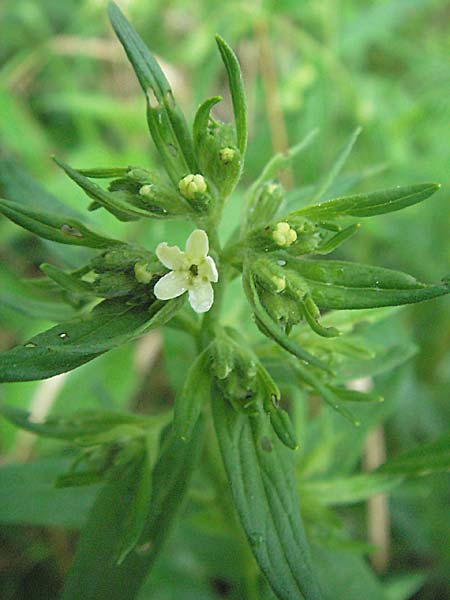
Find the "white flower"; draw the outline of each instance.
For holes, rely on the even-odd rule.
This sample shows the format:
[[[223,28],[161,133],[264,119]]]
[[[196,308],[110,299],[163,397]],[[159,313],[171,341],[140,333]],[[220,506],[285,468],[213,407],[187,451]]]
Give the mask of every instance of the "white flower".
[[[208,237],[204,230],[195,229],[187,239],[185,253],[176,246],[170,246],[166,243],[160,243],[156,249],[156,254],[161,263],[171,271],[160,279],[154,287],[154,295],[161,300],[166,300],[177,297],[188,291],[190,304],[195,311],[199,313],[207,312],[211,308],[214,298],[211,282],[217,283],[218,279],[218,272],[213,258],[208,256],[209,246]]]

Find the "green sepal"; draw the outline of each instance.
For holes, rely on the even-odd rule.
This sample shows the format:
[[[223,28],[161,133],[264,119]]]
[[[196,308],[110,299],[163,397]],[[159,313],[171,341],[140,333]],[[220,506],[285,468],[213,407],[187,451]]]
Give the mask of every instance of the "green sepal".
[[[248,271],[248,266],[244,275],[244,289],[257,318],[256,322],[262,332],[268,337],[272,339],[279,345],[290,353],[311,365],[315,366],[328,372],[331,371],[330,367],[319,359],[302,348],[293,340],[289,338],[267,313],[261,303],[254,282],[252,273]]]
[[[244,159],[247,145],[247,112],[245,92],[239,62],[234,52],[221,36],[216,35],[216,42],[227,72],[228,80],[232,101],[236,130],[237,146],[243,159]]]
[[[283,408],[278,408],[274,411],[270,412],[270,422],[278,438],[284,445],[293,450],[297,450],[298,446],[297,438],[293,424],[289,415]]]
[[[352,237],[358,232],[360,228],[360,224],[353,224],[340,231],[333,236],[318,245],[314,252],[318,254],[324,255],[330,253],[340,246],[345,242]]]
[[[440,184],[430,183],[424,183],[410,186],[398,187],[371,193],[362,193],[330,200],[294,211],[285,218],[293,221],[297,218],[306,217],[313,220],[319,220],[331,218],[350,216],[357,217],[370,217],[399,210],[423,201],[432,195],[440,188]]]
[[[169,176],[175,184],[187,173],[197,173],[191,136],[183,114],[175,102],[171,88],[157,61],[137,33],[129,23],[115,3],[111,2],[108,8],[109,17],[112,25],[130,61],[147,100],[147,118],[150,132]]]
[[[320,314],[319,310],[313,299],[311,297],[307,292],[301,301],[301,303],[303,314],[308,324],[314,332],[323,337],[330,338],[336,337],[341,335],[340,331],[334,327],[325,327],[319,322]]]
[[[80,222],[72,217],[62,217],[58,215],[39,210],[36,210],[20,203],[0,199],[0,212],[5,216],[17,224],[31,232],[45,239],[65,244],[90,247],[91,248],[105,248],[116,245],[121,245],[122,242],[99,235],[93,232]]]
[[[224,198],[230,194],[239,180],[242,169],[242,156],[235,144],[234,130],[231,125],[217,121],[210,116],[210,109],[222,99],[218,97],[212,97],[204,101],[198,108],[194,122],[193,130],[194,134],[194,148],[201,171]]]

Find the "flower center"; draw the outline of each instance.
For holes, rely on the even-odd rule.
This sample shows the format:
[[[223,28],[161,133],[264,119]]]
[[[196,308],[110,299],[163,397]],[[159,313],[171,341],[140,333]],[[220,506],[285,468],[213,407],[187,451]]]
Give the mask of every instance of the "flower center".
[[[191,273],[194,277],[198,276],[198,270],[199,272],[198,265],[194,264],[193,264],[189,267],[190,274]]]

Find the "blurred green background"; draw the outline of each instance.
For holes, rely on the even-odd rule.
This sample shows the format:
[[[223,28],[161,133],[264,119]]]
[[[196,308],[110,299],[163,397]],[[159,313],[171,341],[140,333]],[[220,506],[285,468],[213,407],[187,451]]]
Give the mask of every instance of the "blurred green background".
[[[203,98],[225,92],[225,75],[213,39],[217,31],[234,47],[242,64],[248,97],[250,135],[246,168],[240,188],[231,201],[225,228],[229,231],[239,209],[242,189],[254,180],[275,149],[294,144],[315,127],[320,127],[318,138],[285,175],[286,186],[306,187],[323,174],[353,129],[364,127],[340,181],[343,190],[353,181],[358,191],[426,181],[442,182],[443,189],[424,204],[365,222],[361,234],[339,253],[342,257],[407,271],[425,282],[435,282],[450,272],[449,158],[450,82],[448,6],[444,0],[279,0],[270,2],[119,0],[119,4],[160,61],[189,120]],[[0,194],[14,198],[13,186],[21,177],[18,164],[61,201],[77,212],[85,211],[89,200],[53,165],[53,153],[75,167],[158,165],[146,127],[143,101],[132,71],[108,24],[105,0],[2,0],[0,7],[0,167]],[[450,416],[450,308],[446,298],[404,309],[382,335],[417,344],[419,350],[411,360],[378,382],[392,401],[384,424],[388,453],[410,448],[447,430]],[[73,551],[75,536],[65,534],[61,526],[74,528],[83,520],[84,504],[56,517],[49,500],[37,487],[28,489],[13,472],[1,479],[0,494],[0,596],[7,600],[56,598]],[[445,516],[449,481],[440,475],[404,487],[390,499],[390,559],[383,576],[390,599],[413,598],[424,600],[450,597],[447,575],[450,570],[450,520]],[[0,399],[21,406],[63,412],[97,405],[143,407],[148,403],[144,361],[155,361],[156,390],[170,398],[183,377],[183,355],[162,374],[159,337],[152,334],[149,348],[133,345],[114,351],[51,384],[35,383],[2,385]],[[15,298],[22,292],[17,277],[38,276],[41,262],[77,265],[86,251],[40,241],[0,217],[0,349],[5,349],[50,325],[44,310],[32,301],[19,312]],[[154,581],[141,599],[205,599],[233,596],[232,547],[223,542],[197,544],[189,527],[183,527],[159,563]],[[119,223],[101,210],[88,216],[97,229],[153,248],[162,239],[182,244],[190,226],[155,223]],[[0,422],[0,462],[11,463],[51,452],[50,444],[38,443]],[[230,109],[226,101],[218,116],[227,117]],[[360,180],[355,175],[363,171],[368,176]],[[166,349],[175,345],[168,335]]]

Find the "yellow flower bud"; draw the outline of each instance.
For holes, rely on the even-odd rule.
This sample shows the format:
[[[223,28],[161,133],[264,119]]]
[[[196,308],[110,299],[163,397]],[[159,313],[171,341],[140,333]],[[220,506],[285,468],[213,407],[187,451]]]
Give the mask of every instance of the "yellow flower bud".
[[[193,200],[198,196],[204,194],[207,190],[207,184],[205,178],[200,174],[189,174],[179,181],[178,187],[180,192],[186,199]]]
[[[272,234],[272,237],[276,244],[281,247],[287,247],[294,243],[297,239],[297,232],[286,222],[281,222],[277,224],[275,229]]]
[[[219,152],[219,156],[221,161],[226,164],[230,162],[234,159],[236,153],[235,150],[229,147],[224,147],[226,148],[222,148]]]

